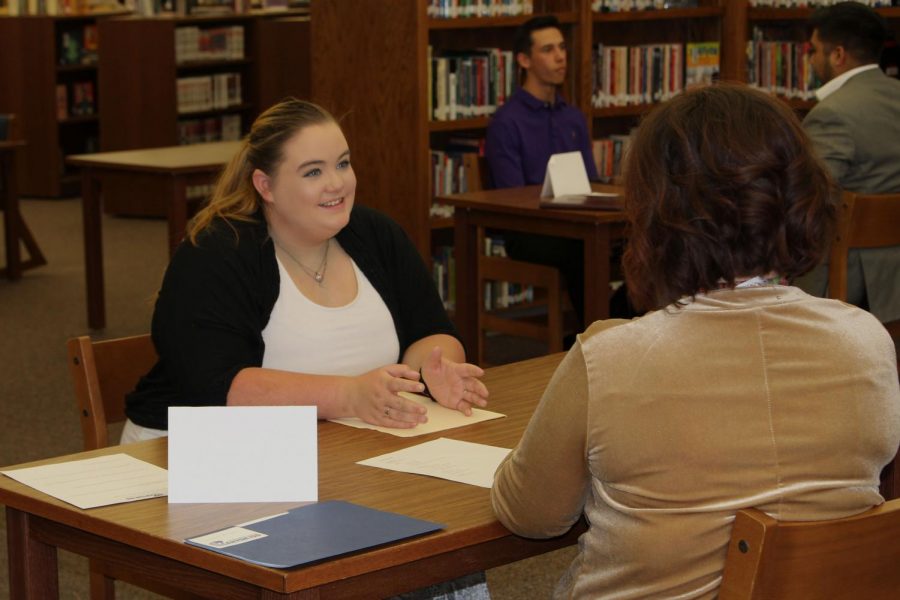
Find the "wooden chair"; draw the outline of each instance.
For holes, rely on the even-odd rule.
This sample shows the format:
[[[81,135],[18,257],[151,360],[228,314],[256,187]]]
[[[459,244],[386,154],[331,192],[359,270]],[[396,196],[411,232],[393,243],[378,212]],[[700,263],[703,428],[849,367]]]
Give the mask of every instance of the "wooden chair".
[[[17,279],[22,270],[38,267],[46,264],[46,260],[33,235],[18,210],[18,197],[13,197],[17,192],[7,193],[7,186],[15,184],[3,180],[0,172],[0,197],[6,198],[6,202],[0,202],[0,208],[4,213],[4,229],[6,238],[13,244],[23,243],[28,254],[29,258],[23,261],[18,261],[18,268],[10,268],[10,256],[5,257],[8,265],[0,270],[0,276],[5,276]],[[0,141],[22,141],[18,119],[13,114],[0,114]]]
[[[885,600],[897,599],[900,588],[900,500],[893,500],[861,514],[836,520],[804,522],[779,522],[754,508],[737,512],[728,548],[722,583],[719,593],[719,600],[771,600],[811,598]]]
[[[82,426],[84,450],[90,450],[109,446],[108,425],[125,420],[125,397],[134,387],[141,376],[147,373],[158,359],[149,334],[144,335],[94,342],[87,335],[69,339],[67,343],[69,371],[73,381]],[[177,589],[144,580],[131,572],[113,567],[100,561],[90,560],[90,591],[92,600],[113,600],[115,596],[114,580],[118,579],[172,598],[195,598]]]
[[[508,282],[535,287],[537,301],[529,307],[541,311],[537,317],[532,309],[528,311],[504,309],[487,310],[481,301],[477,315],[478,337],[477,360],[484,363],[484,349],[487,333],[491,331],[513,336],[539,340],[547,344],[549,354],[563,350],[565,292],[562,288],[561,276],[557,268],[501,257],[488,256],[481,254],[478,261],[478,290],[480,297],[484,298],[487,285]],[[485,158],[472,153],[467,153],[462,156],[468,191],[478,191],[490,186]],[[481,230],[478,235],[477,248],[484,248],[485,231]],[[544,305],[546,310],[539,310]]]
[[[847,301],[847,285],[848,253],[851,248],[874,248],[894,246],[900,246],[900,193],[890,194],[866,195],[845,191],[842,195],[836,235],[831,248],[829,267],[829,297]],[[900,338],[900,321],[884,324],[896,342]]]

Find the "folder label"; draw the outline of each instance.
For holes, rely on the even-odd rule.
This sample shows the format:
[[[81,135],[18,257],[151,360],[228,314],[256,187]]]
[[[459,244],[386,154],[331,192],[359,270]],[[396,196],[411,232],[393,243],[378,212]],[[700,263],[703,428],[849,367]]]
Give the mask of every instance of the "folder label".
[[[226,529],[199,537],[193,538],[189,541],[215,548],[225,548],[241,544],[258,539],[267,537],[267,534],[254,531],[241,527],[231,527]]]

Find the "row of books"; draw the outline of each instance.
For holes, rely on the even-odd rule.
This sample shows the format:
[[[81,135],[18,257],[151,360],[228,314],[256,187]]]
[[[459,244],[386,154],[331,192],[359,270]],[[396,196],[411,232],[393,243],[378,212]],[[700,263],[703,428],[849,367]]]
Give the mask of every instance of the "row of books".
[[[97,24],[87,24],[82,27],[66,29],[60,32],[58,43],[59,52],[58,63],[64,65],[96,64],[98,60],[99,42]]]
[[[821,85],[812,68],[809,55],[810,42],[770,41],[762,39],[764,33],[755,27],[752,40],[748,41],[747,49],[748,63],[748,76],[747,80],[750,84],[785,97],[808,100],[815,98],[815,89]]]
[[[431,150],[430,154],[432,169],[432,192],[433,196],[461,193],[467,192],[469,188],[465,168],[463,154],[456,152],[451,152],[439,150]]]
[[[178,78],[176,82],[177,102],[177,112],[180,114],[225,108],[242,104],[241,79],[241,74],[236,72],[211,75]]]
[[[202,28],[193,26],[179,27],[175,29],[175,47],[176,63],[182,63],[190,61],[229,60],[244,58],[244,27],[240,25],[213,27],[206,27]]]
[[[242,127],[241,114],[229,114],[199,119],[182,119],[177,122],[179,144],[191,144],[221,141],[236,141],[241,139]]]
[[[95,115],[97,111],[95,90],[93,81],[74,82],[66,84],[62,83],[56,85],[56,111],[57,119],[62,120],[74,117]]]
[[[684,52],[684,44],[654,44],[638,46],[610,46],[599,44],[594,49],[593,89],[592,103],[596,108],[645,104],[667,100],[684,88],[683,58]]]
[[[691,8],[699,6],[697,0],[592,0],[591,6],[594,12],[623,12],[645,10],[662,10],[680,8]]]
[[[719,42],[701,42],[686,44],[651,44],[636,46],[609,46],[600,44],[595,47],[592,74],[593,86],[592,105],[599,108],[646,104],[668,100],[687,86],[711,83],[719,77]]]
[[[428,95],[431,100],[431,119],[441,121],[454,120],[489,115],[502,105],[515,89],[516,64],[512,52],[493,48],[456,52],[444,52],[439,56],[432,56],[432,49],[429,45]]]
[[[58,16],[63,15],[76,15],[121,9],[121,5],[114,0],[6,0],[7,16],[42,15]]]
[[[836,4],[844,0],[750,0],[750,6],[755,7],[794,8],[803,8],[827,6]],[[900,0],[856,0],[861,3],[873,7],[881,7],[900,6]]]
[[[533,0],[428,0],[427,11],[427,17],[440,19],[449,18],[463,18],[528,15],[533,13]]]
[[[598,175],[603,182],[612,182],[621,175],[623,162],[632,138],[632,134],[624,134],[620,135],[611,135],[607,138],[592,140],[592,153]]]
[[[445,309],[449,311],[455,310],[456,286],[456,271],[453,250],[453,246],[442,246],[437,248],[435,253],[432,258],[432,273],[434,282]]]

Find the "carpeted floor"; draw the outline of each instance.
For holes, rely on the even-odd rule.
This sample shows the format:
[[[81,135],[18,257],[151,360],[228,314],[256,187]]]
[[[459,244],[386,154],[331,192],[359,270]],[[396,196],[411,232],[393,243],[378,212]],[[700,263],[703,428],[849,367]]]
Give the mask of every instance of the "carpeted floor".
[[[13,283],[0,278],[0,429],[0,467],[80,451],[81,434],[66,364],[65,342],[69,337],[92,333],[87,329],[86,318],[80,202],[76,200],[23,200],[22,212],[48,260],[48,265],[26,272],[22,280]],[[153,299],[166,264],[166,229],[164,221],[105,217],[103,224],[108,328],[94,337],[118,337],[149,331]],[[575,553],[571,548],[488,572],[489,587],[495,600],[548,597],[558,577]],[[62,551],[60,555],[60,589],[63,600],[88,599],[86,560]],[[488,351],[491,362],[498,364],[542,353],[540,345],[494,339]],[[6,543],[0,541],[0,599],[9,597]],[[119,583],[118,597],[124,599],[156,598],[148,593]],[[5,516],[0,516],[0,539],[5,540]]]

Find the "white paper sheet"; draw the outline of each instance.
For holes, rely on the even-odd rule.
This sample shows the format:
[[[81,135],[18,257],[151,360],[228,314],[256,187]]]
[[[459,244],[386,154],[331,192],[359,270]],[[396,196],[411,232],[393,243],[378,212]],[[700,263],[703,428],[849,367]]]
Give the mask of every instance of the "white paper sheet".
[[[238,407],[169,407],[169,502],[296,502],[318,500],[317,441],[317,411],[315,406],[242,406]]]
[[[378,456],[358,462],[358,464],[391,470],[426,475],[487,488],[491,487],[496,469],[510,451],[510,449],[444,438],[431,441],[398,451]]]
[[[484,421],[505,417],[506,415],[481,409],[473,408],[471,416],[467,416],[458,411],[444,407],[428,398],[417,394],[402,392],[398,394],[405,398],[416,402],[426,407],[427,411],[428,422],[409,429],[401,429],[378,426],[369,424],[357,418],[349,418],[329,419],[333,422],[357,428],[374,430],[400,437],[413,437],[469,425]]]
[[[82,509],[91,508],[164,496],[167,492],[167,470],[125,454],[120,453],[100,457],[1,472],[24,484]]]

